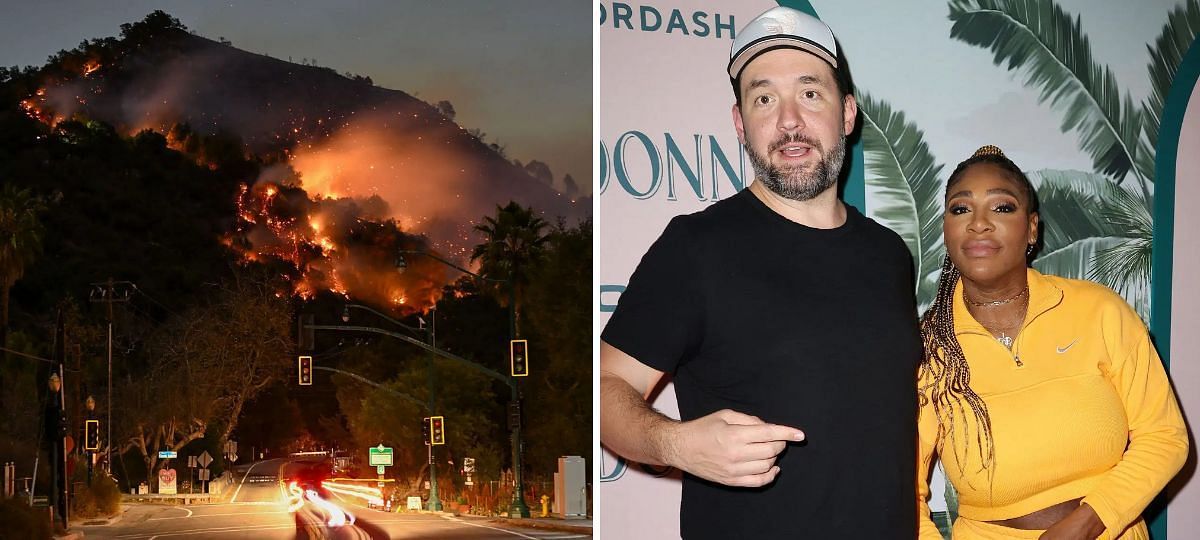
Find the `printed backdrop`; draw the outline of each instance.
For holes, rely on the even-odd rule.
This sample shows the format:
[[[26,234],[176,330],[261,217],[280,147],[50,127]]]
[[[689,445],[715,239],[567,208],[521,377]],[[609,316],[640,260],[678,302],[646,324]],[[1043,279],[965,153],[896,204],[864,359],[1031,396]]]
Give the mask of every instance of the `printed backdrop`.
[[[1029,173],[1039,190],[1046,233],[1034,266],[1045,272],[1103,282],[1123,295],[1150,324],[1189,418],[1200,418],[1200,335],[1179,330],[1200,328],[1200,247],[1190,233],[1200,229],[1200,217],[1192,210],[1200,201],[1200,109],[1196,80],[1200,67],[1200,47],[1192,47],[1200,22],[1198,0],[1065,0],[904,2],[815,0],[783,2],[816,15],[832,26],[851,66],[861,110],[861,140],[852,153],[845,199],[900,234],[913,252],[920,276],[915,292],[923,309],[931,300],[940,266],[942,193],[951,168],[983,144],[996,144]],[[765,0],[659,0],[642,2],[599,2],[600,120],[598,287],[597,337],[639,259],[672,216],[697,211],[744,188],[754,177],[731,126],[732,91],[724,70],[735,31],[775,3]],[[679,473],[624,461],[606,450],[600,454],[597,513],[601,535],[614,538],[678,538]],[[1171,512],[1156,510],[1152,530],[1156,538],[1200,538],[1200,481],[1193,481],[1195,452],[1169,493]],[[655,407],[677,417],[673,388],[668,384],[655,398]],[[951,498],[936,496],[931,506],[944,522],[955,509]],[[934,493],[946,493],[940,475],[935,475]]]

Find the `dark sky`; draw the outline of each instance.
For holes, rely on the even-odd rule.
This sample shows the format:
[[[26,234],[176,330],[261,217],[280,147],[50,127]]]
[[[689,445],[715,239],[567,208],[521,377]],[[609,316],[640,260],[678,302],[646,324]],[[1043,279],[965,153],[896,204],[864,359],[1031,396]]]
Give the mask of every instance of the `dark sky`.
[[[227,38],[238,48],[298,62],[306,58],[337,71],[370,76],[376,85],[405,91],[430,103],[449,99],[456,109],[458,123],[467,128],[479,128],[488,134],[487,141],[506,146],[508,157],[526,162],[536,158],[549,164],[560,187],[563,174],[572,174],[580,188],[590,194],[591,150],[591,5],[589,0],[459,0],[437,1],[399,0],[385,1],[277,0],[220,2],[199,0],[4,1],[0,19],[0,65],[42,65],[50,55],[91,38],[119,36],[119,24],[138,21],[157,8],[176,17],[193,32],[211,39]]]

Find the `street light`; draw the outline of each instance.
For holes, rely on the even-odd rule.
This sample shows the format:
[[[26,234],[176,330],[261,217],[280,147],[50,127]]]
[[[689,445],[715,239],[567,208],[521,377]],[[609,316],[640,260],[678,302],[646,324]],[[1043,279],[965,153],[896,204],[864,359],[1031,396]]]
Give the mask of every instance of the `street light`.
[[[406,254],[426,256],[454,269],[480,280],[495,283],[502,283],[507,286],[509,299],[508,305],[509,317],[509,339],[510,345],[516,339],[515,316],[515,284],[512,276],[508,279],[499,279],[486,277],[466,269],[433,253],[413,250],[401,250],[397,252],[396,266],[402,270],[407,268]],[[523,497],[524,486],[523,481],[522,465],[523,443],[521,426],[519,417],[513,425],[512,444],[512,457],[515,480],[514,493],[512,504],[510,508],[510,517],[530,517],[530,511]],[[509,377],[507,381],[511,391],[511,400],[510,407],[520,407],[520,394],[517,378]]]
[[[65,437],[67,424],[63,407],[62,380],[58,372],[52,372],[47,383],[50,393],[44,415],[44,434],[48,443],[48,456],[50,460],[51,496],[49,501],[53,511],[53,519],[61,519],[63,527],[67,528],[68,518],[66,459]],[[63,365],[59,364],[57,369],[61,370]]]

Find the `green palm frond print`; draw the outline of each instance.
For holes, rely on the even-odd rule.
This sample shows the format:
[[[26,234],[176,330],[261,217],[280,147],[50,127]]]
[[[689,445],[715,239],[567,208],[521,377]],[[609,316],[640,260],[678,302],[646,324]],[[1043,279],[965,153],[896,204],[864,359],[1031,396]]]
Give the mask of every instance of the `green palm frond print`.
[[[1152,86],[1152,93],[1142,105],[1145,130],[1150,146],[1156,149],[1161,116],[1167,95],[1183,56],[1200,31],[1200,3],[1196,0],[1188,0],[1182,5],[1178,6],[1170,13],[1167,23],[1153,45],[1148,47],[1151,59],[1148,69]]]
[[[1120,235],[1121,231],[1113,224],[1104,219],[1098,210],[1119,188],[1098,174],[1072,170],[1041,170],[1027,173],[1038,194],[1042,217],[1042,242],[1040,249],[1042,254],[1053,253],[1075,242],[1091,238]]]
[[[903,112],[893,110],[891,106],[864,93],[859,106],[862,114],[865,161],[865,183],[872,217],[899,234],[905,241],[913,255],[917,287],[916,293],[922,312],[931,301],[936,289],[942,251],[942,204],[941,189],[945,182],[940,176],[943,166],[936,163],[919,129],[906,120]]]
[[[1154,45],[1147,45],[1152,59],[1148,69],[1152,84],[1152,94],[1138,106],[1128,93],[1121,94],[1111,69],[1093,59],[1089,38],[1082,32],[1079,17],[1068,14],[1052,0],[950,0],[951,38],[990,50],[995,64],[1024,77],[1024,84],[1038,91],[1040,101],[1062,116],[1061,131],[1078,133],[1081,149],[1092,157],[1095,173],[1112,180],[1119,188],[1110,190],[1099,177],[1094,182],[1101,210],[1095,217],[1079,217],[1079,209],[1043,207],[1043,220],[1067,229],[1046,239],[1054,258],[1034,264],[1064,270],[1063,276],[1097,280],[1123,294],[1145,320],[1149,314],[1149,285],[1153,224],[1151,209],[1153,205],[1154,158],[1162,106],[1185,48],[1192,43],[1200,26],[1200,7],[1195,0],[1187,0],[1173,11]],[[1081,246],[1076,253],[1089,258],[1070,264],[1055,263],[1069,246],[1048,243],[1073,235],[1068,230],[1086,226],[1107,228],[1109,235],[1075,235],[1078,242],[1092,239],[1086,249]],[[1121,189],[1123,180],[1134,177],[1137,191]],[[1110,238],[1102,243],[1096,238]]]
[[[950,2],[951,37],[990,50],[995,64],[1024,76],[1025,84],[1038,90],[1040,100],[1062,115],[1061,129],[1065,132],[1075,131],[1079,136],[1082,149],[1092,157],[1094,169],[1120,183],[1129,175],[1135,176],[1147,195],[1154,171],[1141,169],[1135,165],[1148,162],[1137,158],[1141,152],[1153,152],[1141,138],[1141,112],[1127,93],[1122,97],[1112,70],[1094,61],[1089,40],[1082,32],[1079,17],[1073,18],[1051,0],[956,0]]]
[[[1041,254],[1034,262],[1034,266],[1044,272],[1073,277],[1082,277],[1102,283],[1122,294],[1140,314],[1149,313],[1149,277],[1153,222],[1149,204],[1140,195],[1108,181],[1100,175],[1080,171],[1043,170],[1027,173],[1040,198],[1043,234]]]

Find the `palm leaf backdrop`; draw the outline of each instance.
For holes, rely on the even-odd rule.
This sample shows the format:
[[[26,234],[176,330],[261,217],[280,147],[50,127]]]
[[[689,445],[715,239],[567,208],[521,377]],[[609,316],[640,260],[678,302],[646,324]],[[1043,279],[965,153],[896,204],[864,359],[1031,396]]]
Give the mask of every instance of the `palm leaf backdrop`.
[[[940,177],[943,166],[937,163],[923,139],[923,132],[906,119],[903,112],[893,109],[886,103],[863,92],[859,105],[863,118],[863,140],[865,156],[865,179],[871,217],[901,235],[913,256],[917,288],[916,293],[921,312],[931,303],[936,290],[943,249],[942,245],[943,181]]]
[[[1036,190],[1040,201],[1041,235],[1040,254],[1047,254],[1062,249],[1077,241],[1106,236],[1121,236],[1122,232],[1116,225],[1106,220],[1100,210],[1119,188],[1101,176],[1083,171],[1046,169],[1026,172]]]
[[[1142,105],[1146,136],[1152,148],[1157,148],[1158,134],[1163,108],[1178,67],[1184,54],[1200,32],[1200,3],[1196,0],[1187,0],[1184,4],[1178,6],[1169,14],[1168,21],[1153,45],[1148,45],[1151,61],[1147,67],[1152,85],[1151,95]]]
[[[1151,263],[1154,228],[1150,204],[1137,193],[1117,189],[1101,210],[1103,218],[1121,231],[1126,241],[1097,253],[1089,278],[1104,283],[1123,295],[1131,304],[1143,320],[1149,320]]]
[[[1098,273],[1100,261],[1106,256],[1116,253],[1125,253],[1135,251],[1138,246],[1128,238],[1118,237],[1097,237],[1074,243],[1059,250],[1040,257],[1033,264],[1040,272],[1064,276],[1085,276],[1089,273]],[[1133,281],[1123,295],[1143,318],[1147,316],[1149,308],[1148,282],[1144,281]]]
[[[1069,170],[1042,170],[1027,173],[1037,191],[1041,206],[1042,245],[1033,265],[1041,271],[1072,278],[1098,281],[1121,293],[1144,319],[1149,315],[1149,289],[1151,242],[1153,231],[1153,220],[1147,203],[1139,194],[1118,186],[1098,174]],[[1067,261],[1072,256],[1082,258],[1076,261]]]
[[[1062,112],[1061,129],[1065,132],[1074,131],[1078,134],[1082,148],[1092,159],[1094,169],[1120,183],[1130,174],[1136,178],[1145,198],[1150,199],[1150,185],[1153,180],[1152,153],[1147,141],[1142,136],[1142,108],[1136,107],[1130,95],[1121,96],[1113,72],[1093,59],[1089,40],[1082,30],[1079,18],[1070,16],[1051,0],[951,0],[949,18],[954,21],[950,37],[992,51],[994,63],[1024,76],[1025,84],[1039,90],[1039,100]]]

